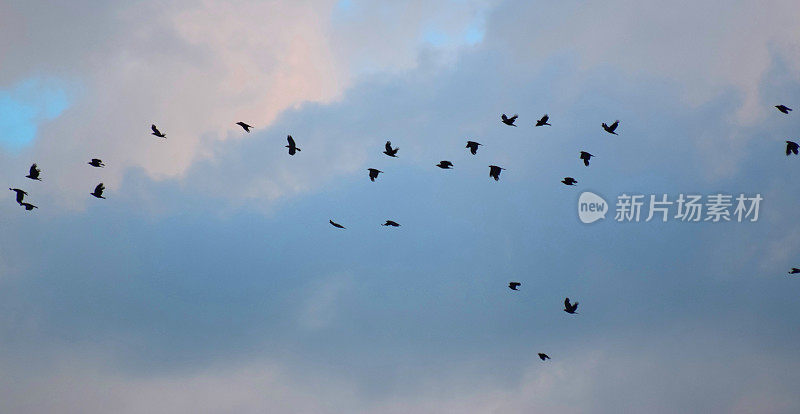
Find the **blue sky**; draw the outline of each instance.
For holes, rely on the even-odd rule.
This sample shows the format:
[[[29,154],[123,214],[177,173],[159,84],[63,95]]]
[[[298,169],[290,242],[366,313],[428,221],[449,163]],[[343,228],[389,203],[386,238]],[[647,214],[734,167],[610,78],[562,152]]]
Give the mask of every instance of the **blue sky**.
[[[796,281],[785,273],[800,264],[798,225],[792,221],[800,185],[792,178],[800,160],[784,156],[785,141],[797,133],[800,120],[774,111],[773,104],[799,105],[798,51],[783,16],[798,6],[776,2],[760,26],[749,26],[748,60],[767,56],[766,61],[722,71],[732,39],[716,37],[759,5],[748,1],[701,25],[665,16],[657,3],[628,6],[612,27],[591,27],[594,6],[573,2],[539,8],[522,3],[455,2],[397,5],[353,1],[294,4],[179,4],[158,17],[159,27],[136,25],[151,5],[109,7],[85,18],[118,22],[98,29],[105,39],[89,52],[77,47],[85,33],[64,36],[59,50],[37,59],[11,48],[4,52],[20,61],[1,86],[15,109],[26,105],[34,115],[4,109],[1,116],[36,129],[32,141],[1,146],[2,172],[9,185],[26,189],[39,209],[29,213],[15,205],[12,192],[1,208],[5,232],[0,241],[0,412],[379,412],[797,412],[800,402],[792,385],[798,383]],[[760,193],[764,198],[758,223],[579,223],[575,203],[584,189],[612,199],[619,194]],[[672,32],[640,37],[645,24],[672,24],[698,37],[694,46],[675,45]],[[51,78],[82,85],[80,96],[67,95],[58,83],[44,82],[22,94],[27,81]],[[303,29],[284,38],[255,22]],[[208,15],[222,16],[217,31],[196,32]],[[43,167],[42,183],[23,178],[32,161]],[[562,312],[564,296],[580,301],[579,316]],[[292,158],[282,148],[289,133],[303,150]],[[499,123],[500,113],[520,113],[517,129]],[[22,20],[37,8],[16,2],[9,7]],[[106,201],[87,195],[100,180],[108,186]],[[714,2],[700,2],[695,10],[698,22],[709,16]],[[386,139],[401,148],[395,160],[380,153]],[[153,121],[169,135],[165,143],[147,135]],[[619,137],[606,134],[599,124],[620,119]],[[269,49],[241,34],[275,36]],[[490,163],[506,167],[497,183],[487,176]],[[468,138],[484,144],[474,157],[463,147]],[[577,157],[582,149],[598,156],[586,168]],[[553,127],[533,128],[534,121],[549,112]],[[96,155],[109,165],[100,171],[84,164]],[[232,124],[241,119],[256,127],[249,135]],[[664,55],[687,60],[681,67],[664,64]],[[608,43],[610,52],[601,59],[591,47]],[[385,171],[374,184],[366,176],[372,167]],[[433,166],[442,159],[455,163],[447,172]],[[558,181],[573,175],[580,184],[568,188]],[[398,229],[379,226],[387,218],[403,224]],[[523,283],[519,293],[506,288],[512,279]],[[329,226],[329,218],[348,227],[344,231]],[[553,358],[542,364],[536,352],[545,352]],[[28,47],[44,42],[31,33]]]

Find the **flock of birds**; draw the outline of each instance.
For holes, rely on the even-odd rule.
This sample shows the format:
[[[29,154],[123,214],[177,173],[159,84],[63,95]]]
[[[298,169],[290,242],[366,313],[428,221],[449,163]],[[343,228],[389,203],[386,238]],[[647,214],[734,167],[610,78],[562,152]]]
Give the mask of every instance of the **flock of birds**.
[[[30,211],[38,207],[26,201],[27,192],[18,188],[8,188],[15,193],[16,202],[26,210]],[[563,311],[569,314],[577,314],[578,302],[572,302],[568,296],[564,301],[564,307]],[[288,134],[287,141],[288,154],[292,156],[301,151],[292,136]],[[37,181],[41,181],[41,169],[34,163],[25,177]],[[800,144],[786,140],[786,155],[797,155],[800,151]],[[489,165],[489,177],[499,182],[501,172],[505,168],[495,165]],[[383,154],[396,158],[400,147],[393,147],[391,141],[386,141]],[[617,135],[616,131],[621,121],[617,120],[609,125],[605,123],[600,124],[604,131],[610,134]],[[502,113],[501,122],[507,126],[517,127],[516,122],[518,115],[508,116]],[[106,199],[103,195],[105,187],[102,182],[95,187],[94,191],[88,194],[99,199]],[[472,155],[476,155],[479,148],[482,144],[471,140],[467,142],[466,147]],[[578,157],[588,168],[591,159],[594,155],[581,150]],[[368,168],[368,177],[373,183],[383,171],[373,168]],[[536,122],[535,127],[550,126],[549,115],[545,114]],[[87,164],[97,169],[106,166],[101,159],[93,158]],[[151,134],[159,138],[166,139],[167,135],[162,133],[154,123],[151,127]],[[452,169],[453,165],[451,161],[443,160],[434,166],[444,169]],[[564,177],[561,183],[571,186],[579,182],[572,177]],[[793,110],[785,105],[776,105],[777,110],[784,114],[788,114]],[[514,291],[518,291],[522,283],[513,281],[508,283],[508,288]],[[244,122],[235,123],[248,133],[254,127]],[[381,226],[400,227],[399,223],[387,219]],[[346,229],[346,227],[330,219],[329,223],[334,227],[340,229]],[[546,353],[538,353],[538,357],[543,361],[551,358]],[[800,274],[800,268],[792,268],[788,274]]]

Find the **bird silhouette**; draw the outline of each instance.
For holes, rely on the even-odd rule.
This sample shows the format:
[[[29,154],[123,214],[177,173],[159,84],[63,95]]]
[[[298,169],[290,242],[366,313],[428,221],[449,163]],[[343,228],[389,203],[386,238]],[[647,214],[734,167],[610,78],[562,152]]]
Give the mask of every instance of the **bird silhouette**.
[[[152,132],[151,134],[157,137],[162,138],[166,138],[166,134],[162,133],[156,126],[157,125],[152,124],[151,127]]]
[[[549,118],[548,114],[545,114],[542,118],[537,121],[535,127],[544,126],[546,125],[548,126],[552,125],[548,123]]]
[[[518,117],[517,113],[511,117],[507,117],[506,114],[502,114],[501,117],[501,122],[502,122],[507,125],[517,127],[514,123],[515,121]]]
[[[798,154],[798,150],[800,147],[797,142],[789,141],[787,139],[786,144],[787,144],[786,149],[786,155],[788,156],[793,153],[793,154],[797,155]]]
[[[451,169],[453,165],[452,162],[443,160],[444,161],[440,161],[436,166],[442,169]]]
[[[564,307],[565,305],[564,311],[570,314],[575,314],[578,307],[579,302],[575,302],[574,304],[571,303],[569,298],[567,297],[564,302]]]
[[[466,147],[467,148],[469,148],[471,153],[474,155],[477,153],[478,147],[479,146],[483,144],[480,144],[480,143],[472,141],[468,141]]]
[[[512,290],[518,290],[518,287],[522,285],[521,284],[520,282],[510,282],[508,285],[508,287]]]
[[[288,145],[284,146],[289,149],[288,150],[289,155],[295,155],[296,151],[301,151],[301,149],[297,147],[295,142],[291,135],[287,136]]]
[[[25,177],[27,178],[35,180],[41,181],[40,175],[41,171],[38,167],[36,163],[33,163],[29,170],[29,174]]]
[[[602,126],[605,131],[611,134],[618,135],[615,131],[616,130],[618,126],[620,121],[616,120],[615,122],[610,125],[610,126],[605,123],[602,123]]]
[[[387,226],[398,227],[401,225],[396,222],[391,220],[386,220],[386,222],[381,226]]]
[[[102,195],[105,188],[103,183],[99,183],[94,190],[94,192],[90,193],[93,197],[100,198],[104,199],[106,198]]]
[[[785,114],[789,114],[790,111],[792,111],[792,109],[782,104],[780,105],[775,106],[779,111]]]
[[[580,155],[579,158],[582,159],[585,166],[589,166],[590,164],[590,158],[594,156],[593,155],[589,153],[584,151],[580,151]]]
[[[369,177],[372,182],[374,182],[377,177],[378,177],[379,173],[382,173],[382,171],[372,168],[370,168],[368,169],[369,173]]]
[[[393,149],[389,140],[385,144],[385,150],[383,153],[391,157],[396,157],[397,152],[399,151],[399,147]]]
[[[789,274],[795,274],[800,273],[800,269],[796,268],[792,268],[789,272]]]
[[[249,133],[251,128],[254,128],[251,126],[244,122],[237,122],[236,124],[243,128],[247,133]]]
[[[571,177],[565,177],[561,182],[565,184],[571,186],[577,183],[578,181]]]
[[[329,220],[329,222],[332,226],[337,227],[335,228],[345,229],[345,227],[331,220]]]
[[[25,210],[30,211],[34,209],[34,208],[38,208],[38,207],[32,204],[25,202],[19,204],[25,208]]]
[[[543,361],[544,361],[551,358],[546,354],[544,353],[538,353],[539,358]]]
[[[489,166],[490,169],[489,176],[495,180],[495,181],[499,181],[499,176],[501,172],[504,168],[498,166],[492,165]]]
[[[29,194],[23,190],[15,188],[9,188],[9,190],[14,191],[16,194],[16,202],[21,205],[24,197],[25,196]]]
[[[94,158],[89,162],[87,164],[92,166],[95,167],[104,167],[104,163],[99,159]]]

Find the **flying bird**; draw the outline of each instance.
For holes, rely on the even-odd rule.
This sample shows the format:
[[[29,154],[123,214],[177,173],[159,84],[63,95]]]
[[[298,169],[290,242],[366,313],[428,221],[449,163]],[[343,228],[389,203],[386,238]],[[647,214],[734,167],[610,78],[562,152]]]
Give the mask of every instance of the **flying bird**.
[[[561,182],[565,184],[571,186],[577,183],[578,181],[571,177],[565,177]]]
[[[574,304],[571,303],[569,298],[567,297],[564,302],[564,307],[565,305],[564,311],[570,314],[575,314],[578,307],[579,302],[575,302]]]
[[[796,274],[800,273],[800,269],[796,268],[793,268],[787,273],[792,274]]]
[[[99,159],[94,158],[89,162],[87,164],[92,166],[95,167],[104,167],[104,163]]]
[[[391,220],[386,220],[386,222],[381,226],[387,226],[398,227],[401,225],[396,222]]]
[[[451,169],[453,165],[452,162],[444,160],[442,161],[440,161],[436,166],[443,169]]]
[[[166,134],[162,133],[153,123],[151,126],[152,133],[151,134],[157,137],[162,138],[166,138]]]
[[[19,204],[25,208],[25,210],[30,211],[34,209],[34,208],[38,208],[38,207],[32,204],[25,202],[23,203],[21,203]]]
[[[483,144],[480,144],[480,143],[472,141],[468,141],[466,147],[467,148],[469,148],[471,153],[474,155],[477,153],[478,147],[479,146]]]
[[[374,182],[377,177],[378,177],[379,173],[382,173],[382,171],[372,168],[370,168],[368,169],[369,173],[369,177],[372,182]]]
[[[329,220],[329,222],[332,226],[337,227],[335,228],[345,229],[345,227],[331,220]]]
[[[395,148],[392,148],[391,143],[390,141],[387,141],[385,145],[385,150],[383,153],[391,157],[396,157],[397,152],[399,151],[399,147]]]
[[[94,192],[90,193],[93,197],[100,198],[104,199],[106,198],[102,195],[105,188],[103,183],[101,183],[96,186]]]
[[[27,178],[40,181],[42,180],[39,178],[41,171],[38,167],[36,163],[33,163],[29,170],[29,175],[25,176]]]
[[[787,106],[781,104],[781,105],[774,106],[779,110],[779,111],[785,114],[788,114],[792,109],[787,107]]]
[[[24,197],[25,196],[29,194],[23,190],[15,188],[9,188],[9,190],[14,191],[16,194],[16,202],[21,205]]]
[[[508,287],[512,290],[518,290],[518,287],[522,285],[521,284],[520,282],[510,282],[508,285]]]
[[[552,125],[547,122],[549,119],[549,118],[548,114],[545,114],[542,118],[537,121],[535,126],[537,127],[547,125],[547,126],[551,126]]]
[[[786,144],[787,142],[786,151],[786,155],[788,156],[793,153],[793,154],[797,155],[798,154],[798,150],[800,147],[797,142],[789,141],[787,139]]]
[[[543,361],[544,361],[551,358],[546,354],[544,353],[538,353],[539,358]]]
[[[288,135],[287,138],[288,143],[289,144],[284,147],[288,148],[289,155],[295,155],[296,151],[301,151],[301,149],[297,147],[295,142],[291,135]]]
[[[251,126],[244,122],[237,122],[236,125],[238,125],[244,129],[247,133],[249,133],[251,128],[254,128]]]
[[[511,117],[507,117],[506,114],[502,114],[501,117],[501,122],[502,122],[507,125],[517,127],[514,123],[518,116],[517,114]]]
[[[602,126],[605,131],[611,134],[618,135],[615,131],[618,126],[620,121],[616,120],[615,122],[610,125],[610,126],[605,123],[602,123]]]
[[[590,162],[590,158],[594,156],[593,155],[589,153],[584,151],[580,151],[580,155],[579,158],[582,159],[585,166],[589,166]]]
[[[492,165],[489,166],[490,169],[489,176],[495,180],[495,181],[499,181],[499,176],[501,172],[504,168],[498,166]]]

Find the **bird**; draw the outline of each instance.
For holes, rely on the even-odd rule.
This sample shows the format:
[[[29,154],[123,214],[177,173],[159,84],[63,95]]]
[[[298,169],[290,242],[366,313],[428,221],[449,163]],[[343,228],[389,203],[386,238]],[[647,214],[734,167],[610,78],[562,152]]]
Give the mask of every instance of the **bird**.
[[[549,118],[548,114],[545,114],[542,118],[537,121],[535,126],[537,127],[547,125],[547,126],[551,126],[552,125],[547,122],[549,119]]]
[[[29,175],[26,176],[26,178],[41,181],[41,178],[39,178],[41,171],[38,167],[36,163],[33,163],[29,170]]]
[[[508,285],[508,287],[512,290],[518,290],[518,287],[522,285],[521,284],[520,282],[510,282]]]
[[[570,314],[575,314],[578,307],[579,302],[575,302],[574,304],[571,303],[569,298],[567,297],[564,302],[564,307],[565,305],[564,311]]]
[[[399,147],[393,149],[390,141],[387,141],[385,145],[385,150],[383,153],[391,157],[397,157],[396,155],[399,150]]]
[[[337,227],[335,228],[345,229],[345,227],[331,220],[329,220],[329,222],[332,226]]]
[[[93,197],[100,198],[104,199],[106,198],[102,195],[105,188],[105,187],[103,183],[99,183],[96,187],[94,191],[95,192],[90,193]]]
[[[382,171],[372,168],[370,168],[368,169],[369,173],[369,177],[372,182],[374,182],[377,177],[378,177],[379,173],[382,173]]]
[[[16,194],[16,202],[21,205],[24,197],[25,196],[29,194],[23,190],[15,188],[9,188],[9,190],[14,191]]]
[[[793,268],[787,273],[792,274],[796,274],[800,273],[800,269],[796,268]]]
[[[499,176],[502,170],[506,169],[495,165],[490,165],[489,167],[490,169],[489,176],[495,180],[495,181],[499,181]]]
[[[21,203],[19,204],[25,208],[25,210],[30,211],[34,209],[34,208],[38,208],[38,207],[32,204],[25,202],[23,203]]]
[[[565,184],[565,185],[569,185],[571,186],[577,183],[578,181],[571,177],[565,177],[561,182]]]
[[[440,161],[436,166],[442,169],[451,169],[453,165],[452,162],[444,160],[442,161]]]
[[[518,117],[517,113],[511,117],[507,117],[506,114],[502,114],[501,117],[502,122],[507,125],[516,127],[517,126],[513,124]]]
[[[787,139],[786,144],[787,142],[786,151],[786,155],[788,156],[793,153],[793,154],[797,155],[798,154],[798,150],[800,147],[797,142],[789,141]]]
[[[593,155],[589,153],[584,151],[580,151],[580,155],[579,158],[582,159],[585,166],[589,166],[590,162],[589,162],[591,157],[593,157]]]
[[[618,126],[620,121],[616,120],[615,122],[610,125],[610,126],[605,123],[602,123],[602,126],[605,131],[611,134],[618,135],[615,131]]]
[[[391,220],[386,220],[386,222],[381,226],[387,226],[398,227],[401,225],[396,222]]]
[[[483,144],[480,144],[480,143],[472,141],[468,141],[466,147],[467,148],[469,148],[471,153],[474,155],[477,153],[478,147],[479,146]]]
[[[539,358],[543,361],[544,361],[551,358],[546,354],[544,353],[538,353]]]
[[[152,133],[151,134],[157,137],[162,138],[166,138],[166,134],[162,133],[153,123],[151,126]]]
[[[301,151],[301,149],[297,147],[295,142],[291,135],[288,135],[287,138],[288,143],[285,147],[289,149],[288,151],[289,155],[295,155],[296,151]]]
[[[787,106],[781,104],[781,105],[774,106],[779,110],[779,111],[785,114],[788,114],[792,109],[787,107]]]
[[[236,125],[238,125],[244,129],[247,133],[249,133],[251,128],[254,128],[251,126],[244,122],[237,122]]]
[[[94,158],[89,162],[87,164],[92,166],[95,167],[104,167],[104,163],[99,159]]]

